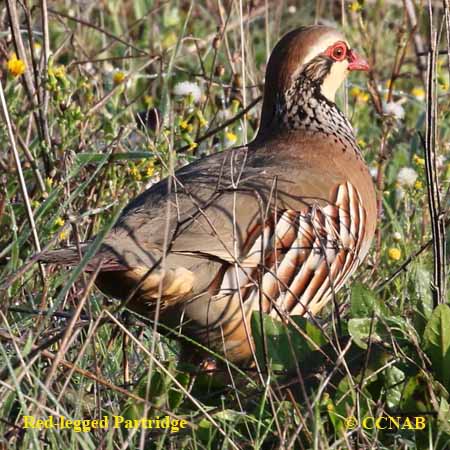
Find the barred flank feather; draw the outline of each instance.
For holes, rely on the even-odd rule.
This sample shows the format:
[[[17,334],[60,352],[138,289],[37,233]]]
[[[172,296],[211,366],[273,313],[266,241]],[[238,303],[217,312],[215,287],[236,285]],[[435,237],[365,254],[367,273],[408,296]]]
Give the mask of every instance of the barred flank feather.
[[[286,210],[277,219],[276,223],[268,222],[257,236],[254,232],[249,236],[253,241],[248,254],[253,260],[258,259],[260,265],[256,268],[241,268],[236,275],[235,266],[230,266],[223,276],[222,284],[217,295],[229,295],[234,291],[234,296],[241,296],[244,302],[248,302],[253,305],[252,309],[258,309],[260,292],[262,295],[262,305],[264,312],[277,316],[285,314],[315,314],[344,283],[354,271],[366,253],[360,249],[364,236],[364,225],[366,218],[359,194],[349,182],[336,188],[333,202],[322,208],[314,205],[301,212]]]

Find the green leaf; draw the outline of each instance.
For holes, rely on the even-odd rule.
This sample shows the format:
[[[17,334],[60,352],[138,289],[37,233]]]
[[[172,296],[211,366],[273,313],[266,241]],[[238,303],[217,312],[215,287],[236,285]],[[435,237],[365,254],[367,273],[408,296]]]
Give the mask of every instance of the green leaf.
[[[185,397],[185,393],[181,390],[174,386],[173,388],[169,390],[168,398],[170,409],[173,411],[181,405]],[[191,377],[186,373],[180,372],[176,377],[177,381],[188,391],[188,387]]]
[[[358,346],[362,348],[367,348],[367,343],[370,337],[371,340],[377,342],[389,342],[393,337],[399,343],[407,345],[409,337],[408,333],[411,333],[413,330],[406,320],[401,317],[393,316],[393,317],[381,319],[374,317],[372,328],[371,327],[372,318],[360,318],[350,319],[348,325],[348,331]]]
[[[412,318],[413,323],[418,335],[422,337],[428,321],[430,319],[433,312],[433,301],[430,288],[430,284],[432,280],[432,275],[429,269],[425,266],[425,262],[420,260],[421,261],[415,261],[411,266],[410,274],[408,282],[408,291],[411,292],[410,296],[414,311]]]
[[[386,386],[386,404],[391,410],[395,410],[399,407],[402,396],[402,391],[405,381],[405,376],[404,372],[395,366],[391,366],[386,369],[384,373]]]
[[[409,377],[403,390],[401,404],[401,410],[410,411],[425,412],[431,409],[427,387],[427,381],[423,375],[417,373],[417,375]]]
[[[349,333],[352,337],[356,344],[361,348],[366,349],[368,345],[367,344],[371,330],[371,326],[372,318],[356,318],[354,319],[350,319],[348,325],[348,329]],[[375,330],[376,326],[376,320],[373,320],[371,339],[380,339],[380,337],[376,334]]]
[[[360,283],[356,283],[352,286],[351,293],[351,306],[350,311],[353,318],[358,318],[371,317],[373,313],[380,315],[386,315],[387,311],[386,308],[374,294],[373,292]]]
[[[198,424],[198,427],[194,434],[194,437],[209,447],[208,443],[209,444],[210,444],[214,436],[215,432],[215,428],[209,420],[205,418],[202,418]]]
[[[450,408],[448,403],[446,399],[445,398],[441,398],[437,419],[438,427],[439,430],[445,432],[445,433],[450,435]]]
[[[443,304],[435,308],[425,328],[423,341],[424,349],[432,363],[433,371],[438,379],[448,389],[450,389],[450,306]]]
[[[310,352],[306,338],[300,334],[296,328],[273,318],[266,314],[261,314],[257,311],[253,313],[251,323],[258,361],[264,364],[264,343],[261,325],[261,316],[262,318],[262,324],[267,345],[267,356],[273,371],[285,371],[295,367],[295,358],[293,357],[294,353],[299,361],[305,358]],[[300,328],[304,328],[304,322],[299,318],[295,318],[296,323]]]
[[[344,423],[346,416],[339,413],[339,411],[336,406],[332,398],[326,392],[324,395],[323,406],[325,406],[326,411],[335,431],[340,434],[345,433]]]
[[[320,347],[327,344],[328,341],[323,333],[321,329],[312,322],[304,317],[298,316],[291,316],[291,319],[297,326],[299,328],[305,332],[308,338],[305,338],[309,348],[312,350],[316,350]],[[291,324],[287,326],[293,328]]]

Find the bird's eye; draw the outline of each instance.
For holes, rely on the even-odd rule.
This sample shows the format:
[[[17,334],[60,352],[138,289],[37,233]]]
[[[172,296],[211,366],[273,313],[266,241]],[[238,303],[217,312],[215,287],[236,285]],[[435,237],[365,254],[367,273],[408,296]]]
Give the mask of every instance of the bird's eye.
[[[335,61],[342,61],[346,57],[347,49],[344,43],[339,43],[332,48],[330,57],[331,56]]]

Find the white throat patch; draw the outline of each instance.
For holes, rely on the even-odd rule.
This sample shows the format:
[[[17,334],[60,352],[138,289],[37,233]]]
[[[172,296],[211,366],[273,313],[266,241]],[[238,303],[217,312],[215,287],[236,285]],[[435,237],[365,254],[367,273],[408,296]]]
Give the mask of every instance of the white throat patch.
[[[341,85],[347,76],[349,63],[346,58],[342,61],[337,61],[332,64],[330,73],[325,78],[321,87],[321,93],[330,101],[334,103],[335,101],[335,95],[337,90]],[[320,40],[316,45],[312,46],[306,56],[303,60],[301,65],[292,75],[292,82],[296,79],[305,66],[316,57],[324,53],[327,49],[338,41],[345,42],[348,48],[350,48],[348,43],[340,33],[336,32],[328,35]]]
[[[337,90],[342,84],[346,77],[348,72],[348,68],[349,64],[347,60],[332,63],[330,73],[326,76],[321,86],[321,93],[331,102],[335,103],[335,95]]]

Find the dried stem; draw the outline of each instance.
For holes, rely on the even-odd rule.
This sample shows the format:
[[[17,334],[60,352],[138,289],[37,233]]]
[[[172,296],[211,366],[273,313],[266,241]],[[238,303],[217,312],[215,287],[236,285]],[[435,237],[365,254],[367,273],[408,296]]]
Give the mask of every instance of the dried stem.
[[[437,134],[436,121],[437,110],[436,73],[437,45],[437,33],[433,25],[432,9],[431,2],[429,2],[430,44],[427,61],[427,98],[425,139],[421,136],[425,154],[425,163],[427,186],[428,202],[430,214],[432,230],[433,248],[433,274],[432,293],[434,306],[445,302],[446,282],[445,237],[445,227],[444,214],[441,208],[439,182],[437,174],[436,159],[436,138]]]

